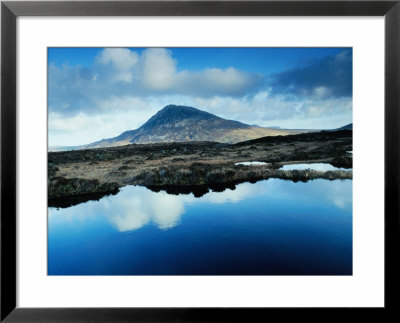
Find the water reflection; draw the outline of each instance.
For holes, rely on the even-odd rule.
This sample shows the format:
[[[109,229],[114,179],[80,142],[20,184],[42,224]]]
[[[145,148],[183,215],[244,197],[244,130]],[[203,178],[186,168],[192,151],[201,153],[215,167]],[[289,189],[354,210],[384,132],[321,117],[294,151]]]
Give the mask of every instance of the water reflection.
[[[352,180],[314,180],[306,183],[269,179],[252,184],[246,183],[237,185],[236,189],[222,192],[210,192],[197,199],[193,194],[179,195],[170,195],[162,191],[157,193],[142,187],[129,186],[122,188],[118,195],[104,197],[99,202],[91,201],[63,209],[49,208],[48,235],[48,275],[305,275],[352,275]]]
[[[235,163],[235,167],[237,165],[243,165],[247,166],[256,165],[266,165],[269,163],[257,161],[251,161],[249,162],[241,162]]]
[[[93,217],[106,217],[109,222],[120,232],[134,230],[138,229],[151,222],[155,224],[161,229],[167,229],[176,225],[179,221],[180,217],[184,212],[184,202],[177,196],[168,195],[166,192],[155,193],[143,187],[135,187],[131,186],[122,188],[120,192],[115,196],[107,196],[97,202],[93,201],[89,201],[70,208],[61,209],[49,208],[49,217],[62,216],[67,218],[76,217],[82,220]]]
[[[130,231],[139,229],[148,224],[154,224],[160,229],[168,229],[178,225],[182,216],[185,212],[187,206],[193,207],[209,204],[227,204],[238,203],[249,198],[255,199],[262,197],[267,200],[281,201],[312,200],[317,199],[331,205],[341,208],[347,207],[352,204],[351,186],[351,180],[339,181],[314,180],[308,183],[296,183],[275,179],[270,179],[253,184],[249,183],[238,184],[234,190],[228,189],[222,192],[210,192],[199,198],[191,194],[171,195],[163,191],[157,193],[140,186],[131,186],[123,187],[117,195],[105,197],[99,201],[90,201],[68,208],[63,209],[49,208],[49,216],[72,220],[76,218],[83,222],[86,218],[105,217],[110,224],[120,232]],[[344,181],[350,185],[343,185]]]
[[[353,169],[345,168],[340,168],[330,165],[332,164],[326,163],[301,163],[297,164],[292,164],[284,165],[279,169],[284,170],[304,170],[309,169],[317,171],[330,171],[339,170],[346,171],[350,171]]]

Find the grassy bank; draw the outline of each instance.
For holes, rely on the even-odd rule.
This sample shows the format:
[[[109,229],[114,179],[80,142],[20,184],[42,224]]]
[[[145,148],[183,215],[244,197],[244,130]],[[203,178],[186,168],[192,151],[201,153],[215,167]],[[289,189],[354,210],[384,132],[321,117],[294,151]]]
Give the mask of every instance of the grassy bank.
[[[193,187],[203,191],[209,187],[223,188],[236,183],[272,178],[278,178],[295,181],[306,181],[318,178],[335,179],[352,179],[352,171],[335,171],[323,172],[308,170],[296,170],[288,171],[278,170],[281,165],[295,163],[329,163],[337,167],[352,168],[352,155],[347,152],[352,150],[352,131],[338,131],[332,132],[310,133],[290,136],[268,137],[232,145],[209,142],[198,142],[130,145],[119,147],[58,152],[49,152],[48,157],[48,188],[49,202],[53,200],[95,194],[113,194],[121,187],[127,185],[142,185],[156,190],[169,188],[175,191],[193,191]],[[268,163],[265,165],[251,166],[235,165],[237,162],[258,161]]]

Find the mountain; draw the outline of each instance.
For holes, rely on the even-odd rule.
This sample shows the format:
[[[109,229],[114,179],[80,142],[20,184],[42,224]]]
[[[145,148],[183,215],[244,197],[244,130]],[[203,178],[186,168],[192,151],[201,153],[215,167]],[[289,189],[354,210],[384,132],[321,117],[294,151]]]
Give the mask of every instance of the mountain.
[[[167,105],[148,120],[147,122],[137,129],[126,131],[116,137],[108,139],[104,139],[78,148],[80,149],[119,146],[134,143],[180,142],[189,141],[210,141],[226,143],[235,143],[241,141],[267,136],[285,135],[295,133],[287,130],[274,129],[248,125],[237,121],[227,120],[210,113],[192,107],[173,105]]]

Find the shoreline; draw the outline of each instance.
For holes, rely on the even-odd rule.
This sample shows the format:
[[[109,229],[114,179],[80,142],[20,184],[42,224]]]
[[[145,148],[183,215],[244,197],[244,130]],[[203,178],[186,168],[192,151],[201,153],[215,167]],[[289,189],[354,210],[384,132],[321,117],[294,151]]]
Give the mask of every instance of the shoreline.
[[[352,171],[325,171],[327,172],[308,170],[282,170],[271,174],[267,177],[257,177],[227,182],[213,182],[206,184],[170,184],[166,183],[158,184],[133,183],[122,185],[117,187],[113,185],[110,190],[98,191],[93,191],[76,194],[49,197],[48,202],[48,207],[64,208],[68,207],[89,201],[97,201],[106,196],[119,194],[120,188],[132,185],[145,187],[154,192],[164,191],[169,194],[175,195],[186,194],[192,194],[198,198],[210,192],[222,192],[228,189],[235,190],[237,185],[244,183],[249,183],[253,184],[260,181],[272,179],[280,179],[295,182],[306,182],[318,179],[333,180],[345,180],[352,179]]]
[[[352,168],[352,155],[346,152],[352,150],[352,131],[339,131],[326,133],[312,133],[279,137],[267,137],[232,145],[212,142],[194,142],[129,145],[118,147],[60,152],[48,152],[48,190],[49,206],[53,201],[74,200],[79,204],[80,199],[93,198],[110,194],[116,194],[121,187],[128,185],[137,185],[144,186],[156,191],[163,190],[174,192],[193,192],[198,195],[212,188],[221,189],[232,187],[239,183],[252,182],[273,178],[296,181],[306,181],[321,178],[330,180],[339,179],[352,179],[352,171],[335,170],[331,171],[301,170],[284,170],[278,169],[284,165],[302,163],[329,163],[335,167]],[[237,162],[257,161],[266,163],[262,165],[235,165]]]

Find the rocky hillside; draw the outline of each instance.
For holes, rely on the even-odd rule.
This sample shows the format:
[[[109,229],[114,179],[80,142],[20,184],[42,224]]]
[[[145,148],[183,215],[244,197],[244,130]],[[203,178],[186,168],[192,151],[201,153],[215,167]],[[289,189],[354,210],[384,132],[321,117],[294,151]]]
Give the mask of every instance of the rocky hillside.
[[[127,131],[114,138],[106,139],[80,147],[80,149],[119,146],[134,143],[182,142],[195,141],[210,141],[224,143],[234,143],[266,136],[271,136],[292,134],[293,132],[286,130],[274,129],[248,125],[237,121],[227,120],[207,112],[192,107],[172,105],[168,105],[152,117],[138,129]]]

